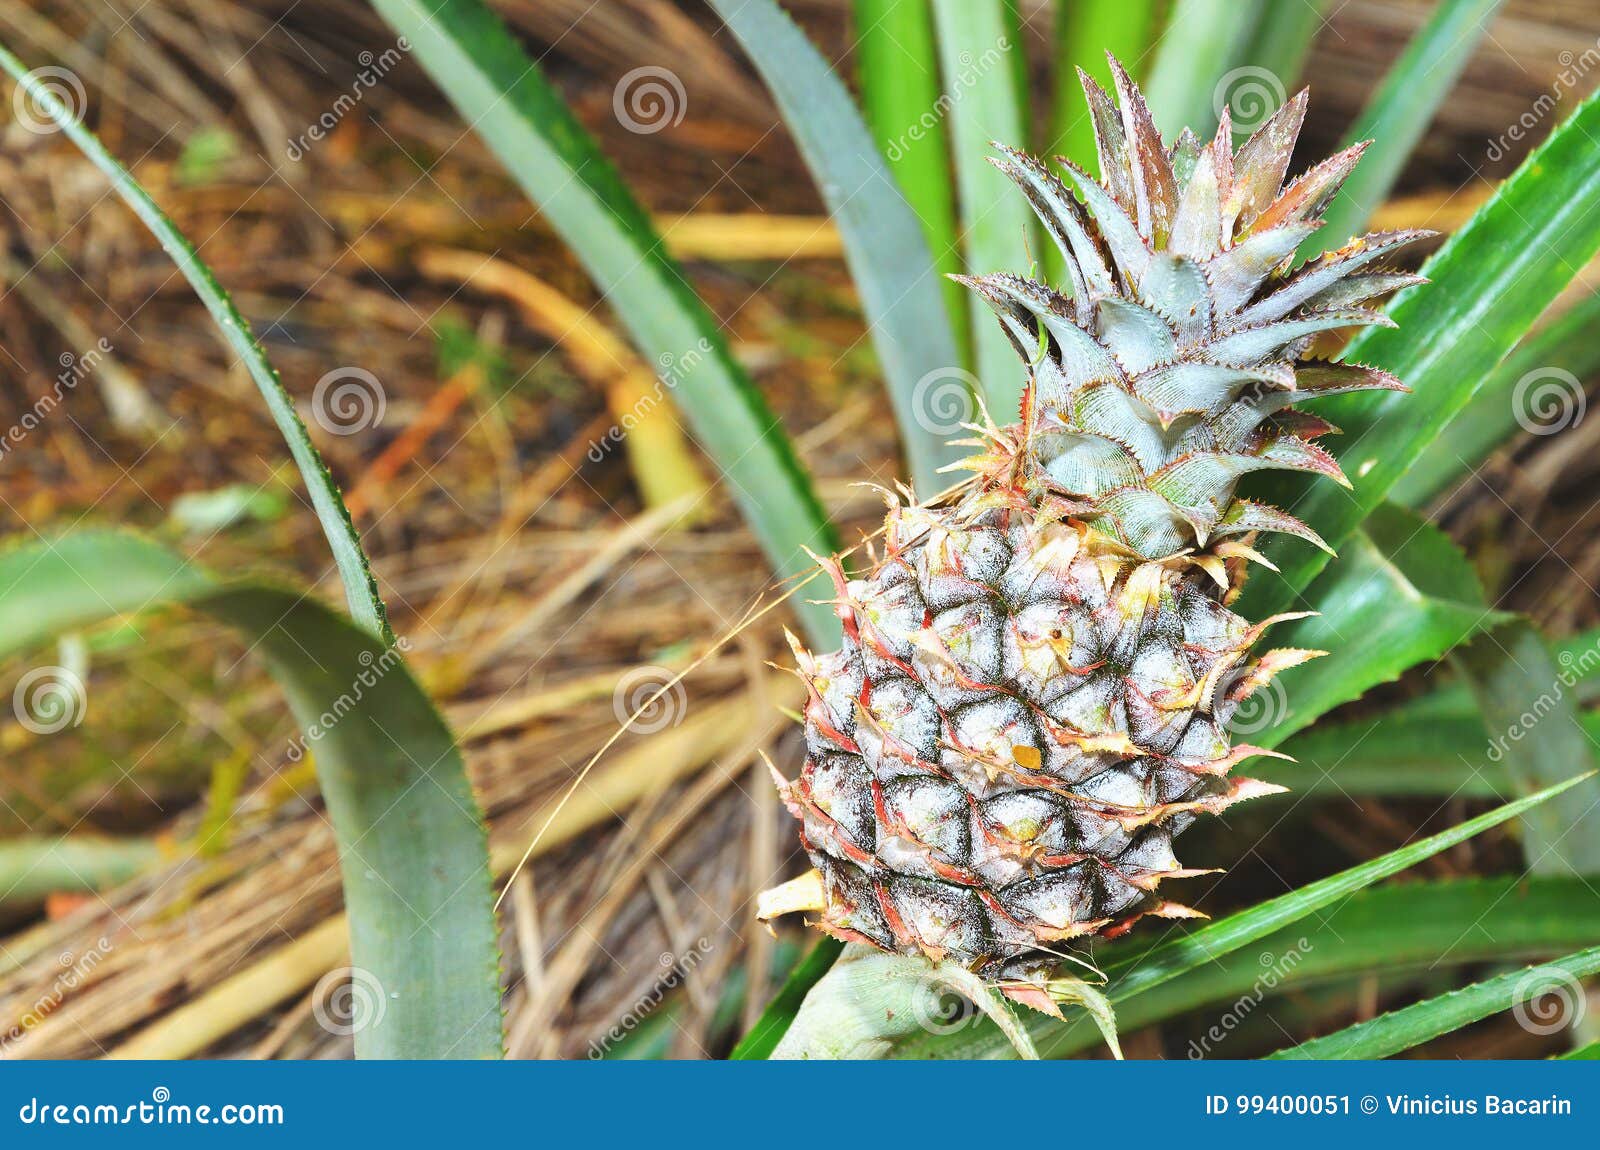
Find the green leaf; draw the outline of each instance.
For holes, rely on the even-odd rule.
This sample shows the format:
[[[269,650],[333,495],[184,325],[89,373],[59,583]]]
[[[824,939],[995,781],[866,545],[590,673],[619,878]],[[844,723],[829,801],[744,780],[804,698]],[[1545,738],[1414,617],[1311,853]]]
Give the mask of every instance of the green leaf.
[[[844,944],[838,940],[825,936],[820,938],[805,959],[792,971],[778,994],[768,1005],[753,1027],[740,1041],[730,1055],[731,1060],[764,1060],[769,1058],[787,1032],[813,986],[825,976],[844,950]]]
[[[880,1059],[889,1055],[895,1046],[932,1026],[946,1025],[952,1014],[960,1015],[959,1000],[969,1001],[1000,1030],[1019,1059],[1038,1060],[1030,1035],[999,990],[962,965],[952,961],[932,963],[922,956],[888,953],[863,944],[851,944],[807,996],[794,1021],[770,1056],[776,1060],[847,1060]],[[1102,1025],[1111,1013],[1103,998],[1093,1007]],[[1109,1042],[1116,1051],[1114,1022]]]
[[[1481,832],[1508,821],[1581,781],[1577,778],[1507,804],[1441,832],[1198,929],[1121,955],[1105,965],[1110,1001],[1120,1005],[1194,972],[1212,968],[1228,955],[1330,907],[1342,904],[1349,896]],[[957,1034],[917,1039],[894,1052],[896,1056],[927,1057],[977,1057],[965,1044],[975,1039]],[[1055,1025],[1040,1019],[1029,1019],[1029,1028],[1046,1047]],[[1131,1025],[1128,1014],[1118,1005],[1124,1030]]]
[[[497,941],[485,827],[452,735],[394,647],[389,647],[310,596],[269,585],[224,583],[172,551],[138,537],[108,532],[87,532],[0,552],[0,656],[21,651],[51,636],[154,607],[183,604],[228,624],[272,669],[304,733],[289,755],[313,754],[323,798],[338,843],[353,962],[382,996],[376,1024],[356,1034],[357,1054],[369,1058],[500,1057],[501,1031]]]
[[[1092,118],[1088,110],[1077,71],[1080,67],[1108,91],[1114,86],[1106,53],[1116,56],[1136,81],[1141,79],[1156,25],[1157,0],[1082,0],[1056,6],[1053,83],[1053,115],[1050,138],[1042,151],[1045,156],[1064,155],[1086,171],[1096,171],[1097,157]],[[1066,281],[1064,257],[1054,243],[1044,243],[1039,250],[1046,280],[1055,285]]]
[[[1465,557],[1442,532],[1404,510],[1385,505],[1367,521],[1366,529],[1347,541],[1339,562],[1312,586],[1306,597],[1319,615],[1272,630],[1271,645],[1324,650],[1331,653],[1295,669],[1253,697],[1234,730],[1252,742],[1272,748],[1335,707],[1425,661],[1438,658],[1478,630],[1510,619],[1509,615],[1484,608],[1482,591]],[[1238,725],[1258,713],[1257,730],[1276,720],[1260,737]]]
[[[1121,1003],[1116,1013],[1125,1034],[1197,1010],[1241,1002],[1254,1011],[1269,997],[1350,978],[1428,971],[1440,966],[1536,958],[1600,942],[1600,904],[1580,879],[1471,878],[1399,883],[1360,891],[1310,920],[1302,920]],[[895,1057],[986,1058],[1004,1056],[1010,1044],[984,1027],[946,1038],[918,1039],[896,1050]],[[1064,1025],[1033,1018],[1029,1025],[1042,1058],[1061,1058],[1092,1047],[1100,1040],[1095,1028],[1075,1018]],[[1136,934],[1116,946],[1121,964],[1131,967],[1156,944],[1143,944]],[[1201,1054],[1219,1054],[1202,1046]]]
[[[773,0],[709,0],[759,70],[774,97],[840,231],[847,259],[883,369],[916,489],[929,496],[952,482],[938,471],[968,453],[948,444],[977,413],[941,294],[941,282],[922,229],[843,85],[801,30]]]
[[[1064,155],[1087,171],[1095,171],[1096,149],[1092,119],[1088,111],[1077,74],[1078,67],[1092,76],[1105,90],[1112,90],[1112,79],[1106,53],[1116,56],[1136,81],[1142,76],[1141,66],[1152,38],[1157,8],[1156,0],[1082,0],[1058,6],[1055,20],[1053,120],[1051,137],[1044,150],[1045,156]],[[1043,247],[1047,255],[1054,253],[1054,262],[1047,261],[1054,279],[1059,279],[1060,253],[1051,245]]]
[[[1424,26],[1414,36],[1372,96],[1346,138],[1346,146],[1365,140],[1374,141],[1323,217],[1325,226],[1303,244],[1299,254],[1306,259],[1327,248],[1337,248],[1362,231],[1373,212],[1383,203],[1432,119],[1481,41],[1503,0],[1441,0]]]
[[[1318,1060],[1387,1058],[1499,1012],[1552,996],[1560,996],[1562,1006],[1543,1004],[1528,1011],[1532,1024],[1541,1027],[1555,1022],[1554,1030],[1564,1024],[1559,1015],[1552,1019],[1546,1012],[1553,1010],[1568,1015],[1585,992],[1578,980],[1600,972],[1600,946],[1595,946],[1557,960],[1511,972],[1424,1001],[1270,1055],[1274,1059]]]
[[[1323,26],[1333,0],[1305,0],[1292,4],[1271,4],[1261,18],[1242,55],[1247,63],[1266,70],[1276,80],[1284,95],[1296,88],[1313,41]]]
[[[59,97],[5,47],[0,45],[0,67],[11,74],[32,100],[109,180],[113,188],[162,245],[201,300],[228,344],[243,362],[257,386],[301,474],[339,570],[352,616],[365,628],[388,644],[394,642],[386,611],[354,525],[333,478],[251,328],[193,246],[142,187]]]
[[[967,289],[945,277],[962,271],[947,126],[937,112],[941,92],[937,49],[929,0],[854,0],[855,52],[863,111],[875,141],[886,158],[909,205],[920,222],[938,272],[960,364],[971,364],[970,302]]]
[[[1593,95],[1503,184],[1492,199],[1423,268],[1434,282],[1402,291],[1388,310],[1397,328],[1367,330],[1350,344],[1343,359],[1390,370],[1413,389],[1414,394],[1338,396],[1318,411],[1343,430],[1339,460],[1354,487],[1351,491],[1323,481],[1300,497],[1281,500],[1334,547],[1339,548],[1467,402],[1489,371],[1522,337],[1571,278],[1600,248],[1600,103]],[[1295,540],[1279,541],[1270,546],[1281,565],[1282,577],[1256,576],[1239,609],[1249,618],[1284,610],[1326,565],[1327,555]]]
[[[1585,413],[1584,382],[1600,372],[1600,340],[1594,337],[1600,322],[1600,293],[1586,294],[1567,311],[1524,339],[1491,374],[1466,406],[1391,489],[1392,501],[1418,508],[1474,472],[1501,444],[1524,431],[1546,436],[1576,425]]]
[[[1155,122],[1169,143],[1187,126],[1202,140],[1213,134],[1219,123],[1220,109],[1226,105],[1242,84],[1256,85],[1265,78],[1250,72],[1248,63],[1236,68],[1250,42],[1251,33],[1265,17],[1263,0],[1177,0],[1159,43],[1144,93]]]
[[[396,32],[408,38],[415,56],[468,124],[477,132],[578,258],[643,353],[658,366],[698,440],[718,466],[735,499],[780,575],[809,574],[813,568],[805,549],[825,553],[837,550],[837,541],[803,467],[774,415],[729,351],[717,323],[664,248],[642,208],[534,62],[482,0],[373,0],[373,6]],[[822,647],[838,643],[839,625],[829,605],[810,603],[802,593],[791,601],[811,640]]]
[[[1518,816],[1581,782],[1586,776],[1579,776],[1499,807],[1439,833],[1276,898],[1155,947],[1135,964],[1116,964],[1108,968],[1112,999],[1117,1002],[1152,988],[1248,944],[1475,835]]]
[[[992,141],[1024,147],[1029,139],[1024,53],[1013,5],[1007,0],[932,0],[953,141],[966,267],[974,273],[1025,272],[1032,266],[1037,222],[1025,198],[1016,194],[1007,177],[990,163]],[[1002,423],[1015,419],[1027,374],[1005,334],[986,308],[971,308],[971,319],[978,377],[991,416]]]
[[[1519,791],[1526,792],[1593,765],[1592,737],[1579,718],[1576,684],[1578,676],[1574,660],[1558,661],[1531,622],[1518,618],[1501,625],[1456,655],[1453,661],[1471,687],[1488,734],[1487,758],[1503,767]],[[1524,850],[1529,870],[1536,874],[1600,875],[1600,780],[1593,780],[1532,813],[1525,821]]]
[[[0,906],[37,904],[56,891],[93,891],[131,879],[154,864],[161,855],[155,840],[144,838],[109,838],[77,833],[61,837],[25,836],[0,840]]]

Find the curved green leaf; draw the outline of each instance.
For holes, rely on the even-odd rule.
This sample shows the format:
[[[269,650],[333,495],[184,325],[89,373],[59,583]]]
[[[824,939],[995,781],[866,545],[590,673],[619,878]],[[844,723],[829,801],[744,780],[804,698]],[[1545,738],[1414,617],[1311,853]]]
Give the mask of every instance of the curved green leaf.
[[[350,611],[360,624],[387,644],[394,642],[386,611],[354,525],[335,482],[293,404],[250,327],[194,248],[142,187],[56,95],[4,47],[0,45],[0,63],[96,167],[161,244],[202,301],[229,345],[243,362],[257,386],[300,471],[340,573]]]
[[[772,0],[709,0],[756,66],[771,91],[841,233],[846,257],[884,373],[916,490],[930,496],[952,482],[937,472],[967,454],[948,445],[977,414],[924,233],[841,81],[789,16]]]
[[[75,834],[50,838],[30,836],[0,840],[0,906],[37,903],[56,891],[92,891],[130,879],[156,862],[161,852],[153,838],[112,838]]]
[[[1344,431],[1338,458],[1354,489],[1323,482],[1306,489],[1274,483],[1275,501],[1290,507],[1333,547],[1340,547],[1468,401],[1484,378],[1528,330],[1559,292],[1600,247],[1600,99],[1593,95],[1545,141],[1423,269],[1434,282],[1403,290],[1388,310],[1397,327],[1367,330],[1350,344],[1342,359],[1389,370],[1410,386],[1414,393],[1334,397],[1318,412]],[[1327,564],[1328,555],[1296,540],[1279,540],[1269,546],[1281,565],[1281,575],[1257,574],[1238,609],[1252,619],[1287,608]]]
[[[1516,817],[1581,782],[1586,776],[1579,776],[1460,823],[1454,827],[1278,897],[1157,946],[1136,962],[1109,966],[1112,1000],[1119,1001],[1158,985],[1262,937],[1473,836]]]
[[[1306,597],[1319,614],[1272,631],[1271,645],[1325,650],[1331,653],[1293,670],[1256,697],[1265,709],[1281,703],[1282,717],[1260,736],[1249,733],[1249,741],[1272,748],[1339,704],[1353,700],[1377,684],[1393,680],[1411,666],[1440,657],[1478,630],[1506,621],[1510,615],[1484,608],[1482,591],[1466,559],[1444,533],[1406,511],[1385,505],[1346,543],[1340,561],[1312,586]]]
[[[1452,658],[1473,692],[1487,733],[1485,754],[1523,793],[1593,764],[1593,742],[1579,715],[1575,663],[1560,664],[1538,631],[1525,619],[1518,618],[1502,625]],[[1534,811],[1525,820],[1524,851],[1529,870],[1537,874],[1600,874],[1600,781],[1593,781]]]
[[[1341,245],[1362,230],[1372,213],[1382,204],[1421,137],[1478,46],[1503,0],[1441,0],[1424,26],[1414,36],[1372,96],[1346,138],[1347,145],[1364,140],[1374,141],[1323,217],[1324,225],[1299,252],[1304,258]]]
[[[733,1060],[763,1060],[769,1058],[791,1025],[811,988],[824,977],[843,951],[845,946],[841,941],[825,936],[820,938],[806,957],[790,974],[777,996],[769,1003],[756,1023],[737,1045],[729,1057]]]
[[[779,422],[727,348],[716,321],[663,246],[645,212],[537,66],[482,0],[371,0],[378,13],[409,42],[416,57],[463,118],[484,141],[576,255],[642,351],[656,364],[700,443],[716,463],[734,498],[780,575],[809,574],[814,569],[806,551],[837,551],[837,540],[806,474]],[[838,642],[839,625],[831,608],[801,596],[792,602],[812,642],[824,646]]]
[[[1240,1004],[1252,1011],[1271,996],[1353,977],[1431,970],[1438,966],[1534,958],[1600,942],[1600,905],[1581,879],[1473,878],[1391,884],[1359,892],[1310,921],[1301,921],[1153,989],[1124,1000],[1117,1012],[1124,1033],[1192,1012],[1226,1004]],[[975,1028],[949,1043],[921,1039],[896,1050],[896,1057],[984,1058],[1004,1057],[1011,1044],[984,1028]],[[1042,1058],[1061,1058],[1093,1047],[1100,1041],[1096,1029],[1075,1018],[1063,1026],[1039,1020],[1031,1029]],[[1149,947],[1130,937],[1130,964]]]
[[[1274,1059],[1317,1060],[1340,1059],[1377,1059],[1392,1056],[1489,1016],[1553,993],[1582,995],[1579,979],[1600,973],[1600,946],[1595,946],[1557,960],[1511,972],[1427,1000],[1270,1055]]]
[[[485,827],[452,734],[394,649],[309,596],[269,585],[224,583],[172,551],[141,538],[110,532],[87,532],[0,552],[0,655],[13,654],[55,634],[154,607],[182,604],[226,623],[269,664],[305,734],[289,753],[311,752],[339,850],[353,962],[383,994],[376,1024],[356,1034],[357,1055],[375,1058],[499,1058],[502,1049],[497,941]]]
[[[1577,778],[1507,804],[1439,833],[1200,928],[1157,943],[1105,964],[1110,1002],[1119,1004],[1216,962],[1231,953],[1286,928],[1378,882],[1483,831],[1510,820],[1581,781]],[[932,1049],[958,1046],[960,1035],[916,1040],[917,1056],[928,1057]],[[1056,1024],[1036,1018],[1027,1023],[1036,1036],[1044,1034]]]

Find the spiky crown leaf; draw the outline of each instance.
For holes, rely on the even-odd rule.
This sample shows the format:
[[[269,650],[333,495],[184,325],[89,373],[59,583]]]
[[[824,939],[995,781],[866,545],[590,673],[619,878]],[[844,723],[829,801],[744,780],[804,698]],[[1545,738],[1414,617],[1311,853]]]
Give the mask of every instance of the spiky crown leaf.
[[[1004,146],[994,163],[1021,187],[1066,261],[1064,291],[1009,273],[960,278],[986,299],[1032,374],[1023,405],[1021,436],[1041,485],[1088,504],[1092,524],[1145,559],[1213,548],[1221,538],[1261,531],[1288,532],[1326,547],[1314,531],[1284,511],[1234,497],[1235,485],[1248,472],[1271,468],[1313,472],[1347,483],[1334,459],[1313,441],[1333,426],[1292,406],[1299,401],[1360,390],[1404,390],[1397,379],[1371,367],[1304,359],[1319,332],[1391,321],[1361,304],[1422,278],[1371,266],[1428,231],[1406,230],[1368,234],[1295,268],[1292,259],[1367,147],[1357,143],[1284,185],[1285,172],[1304,117],[1307,92],[1297,93],[1235,152],[1227,110],[1212,143],[1202,146],[1188,130],[1164,148],[1143,97],[1115,58],[1110,58],[1118,102],[1079,70],[1096,135],[1101,177],[1098,182],[1063,157],[1058,160],[1084,204],[1040,160]]]

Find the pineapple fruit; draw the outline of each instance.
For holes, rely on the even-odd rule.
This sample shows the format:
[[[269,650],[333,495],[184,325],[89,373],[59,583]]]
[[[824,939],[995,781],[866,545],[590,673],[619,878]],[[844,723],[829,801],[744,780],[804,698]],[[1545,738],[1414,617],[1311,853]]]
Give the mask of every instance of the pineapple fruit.
[[[1202,146],[1188,130],[1164,148],[1141,94],[1113,59],[1115,100],[1080,72],[1098,141],[1099,182],[1064,160],[1065,183],[1035,158],[1005,148],[996,163],[1023,191],[1066,260],[1062,291],[1009,273],[962,279],[994,309],[1030,375],[1017,423],[982,427],[968,482],[941,506],[891,499],[875,567],[856,580],[828,559],[845,645],[818,657],[793,644],[806,689],[806,761],[798,780],[776,779],[817,871],[769,895],[768,910],[811,909],[825,933],[885,950],[957,962],[1024,1002],[1050,1007],[1046,976],[1070,940],[1124,932],[1139,916],[1195,913],[1161,895],[1162,881],[1196,875],[1175,858],[1172,840],[1198,816],[1279,789],[1232,773],[1260,748],[1231,744],[1226,724],[1240,703],[1279,672],[1322,652],[1253,649],[1278,616],[1252,624],[1231,611],[1259,532],[1287,532],[1323,546],[1312,530],[1285,512],[1233,495],[1245,473],[1279,467],[1347,481],[1315,438],[1335,429],[1295,404],[1338,393],[1403,386],[1377,369],[1306,358],[1318,333],[1390,321],[1362,304],[1421,278],[1377,267],[1419,230],[1369,234],[1294,269],[1293,255],[1363,153],[1357,144],[1283,184],[1307,101],[1301,91],[1235,151],[1226,111],[1214,141]]]

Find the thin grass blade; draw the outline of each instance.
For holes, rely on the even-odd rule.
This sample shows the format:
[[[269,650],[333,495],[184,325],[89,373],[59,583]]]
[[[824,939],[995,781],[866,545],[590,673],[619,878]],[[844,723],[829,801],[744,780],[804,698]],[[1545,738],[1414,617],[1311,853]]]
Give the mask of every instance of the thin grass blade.
[[[129,172],[38,77],[4,46],[0,46],[0,65],[109,181],[113,188],[162,245],[201,300],[223,336],[255,382],[301,474],[338,569],[352,616],[367,630],[389,645],[394,641],[383,602],[356,529],[336,483],[249,324],[192,245]]]

